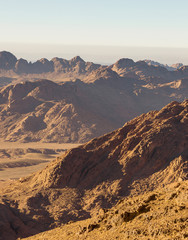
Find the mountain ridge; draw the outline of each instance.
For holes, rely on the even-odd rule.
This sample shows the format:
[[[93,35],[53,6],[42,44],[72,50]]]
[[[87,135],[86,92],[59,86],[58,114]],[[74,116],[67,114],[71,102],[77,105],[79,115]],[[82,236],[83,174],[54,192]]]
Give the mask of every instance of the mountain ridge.
[[[176,70],[182,67],[184,65],[182,63],[178,63],[170,65],[164,64],[162,64],[158,62],[151,60],[146,60],[148,59],[144,60],[147,64],[157,66],[161,66],[167,68],[167,70],[172,71]]]
[[[95,70],[90,77],[91,82],[86,82],[79,80],[72,82],[56,83],[52,81],[44,79],[10,85],[0,88],[0,117],[1,121],[0,125],[1,141],[14,141],[27,142],[32,141],[76,143],[81,142],[85,142],[95,137],[102,135],[119,127],[125,122],[144,112],[159,109],[173,100],[182,101],[187,98],[188,79],[182,79],[177,81],[156,83],[150,80],[137,80],[125,77],[121,77],[110,69],[102,70]]]
[[[89,142],[67,152],[63,155],[50,163],[46,168],[38,172],[14,182],[3,190],[0,197],[3,208],[11,209],[15,217],[24,223],[18,229],[18,221],[8,218],[2,227],[8,229],[10,221],[15,233],[12,239],[16,236],[22,237],[49,229],[71,221],[75,221],[87,218],[94,215],[101,208],[110,208],[119,200],[127,196],[137,196],[143,192],[152,191],[160,187],[167,186],[171,183],[175,183],[179,181],[186,181],[188,178],[188,137],[188,100],[181,103],[172,102],[159,111],[153,111],[142,115],[126,123],[123,127],[105,135],[94,139]]]
[[[43,78],[59,82],[62,81],[70,81],[75,80],[78,78],[86,82],[95,81],[97,76],[96,71],[98,70],[101,74],[101,70],[106,71],[110,69],[117,73],[120,77],[129,77],[139,79],[141,80],[150,77],[155,78],[159,80],[164,79],[165,81],[174,80],[178,80],[179,78],[188,77],[188,74],[185,66],[181,64],[173,64],[173,71],[169,71],[169,68],[162,64],[154,62],[150,60],[144,60],[135,62],[131,59],[125,58],[120,59],[115,63],[109,66],[102,65],[91,62],[85,62],[81,57],[77,56],[69,60],[63,59],[64,58],[55,57],[50,60],[43,58],[32,63],[22,58],[18,59],[12,54],[3,50],[0,54],[0,77],[5,77],[12,78],[12,83],[17,82],[29,80],[33,80]],[[2,86],[6,84],[6,82],[2,82]]]

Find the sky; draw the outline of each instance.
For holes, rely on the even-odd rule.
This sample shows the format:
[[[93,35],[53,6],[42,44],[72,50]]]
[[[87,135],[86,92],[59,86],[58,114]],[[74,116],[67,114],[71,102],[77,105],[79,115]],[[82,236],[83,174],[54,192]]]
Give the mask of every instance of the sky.
[[[0,51],[5,50],[10,51],[19,58],[22,57],[32,61],[44,57],[51,58],[56,56],[70,59],[76,55],[80,55],[85,60],[109,64],[120,58],[125,57],[133,58],[134,60],[145,59],[151,59],[165,63],[171,64],[177,62],[182,62],[188,65],[188,13],[187,15],[188,4],[188,0],[87,0],[0,0],[0,27],[1,31],[0,44]]]

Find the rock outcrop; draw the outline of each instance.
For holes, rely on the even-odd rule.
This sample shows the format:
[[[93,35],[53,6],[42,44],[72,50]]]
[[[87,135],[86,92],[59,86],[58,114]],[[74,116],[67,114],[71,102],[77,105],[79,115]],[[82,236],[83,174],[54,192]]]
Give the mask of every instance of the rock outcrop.
[[[55,239],[58,240],[65,239],[63,240],[82,239],[88,239],[92,240],[99,239],[107,239],[111,240],[118,239],[128,239],[132,240],[139,239],[158,239],[162,240],[175,239],[187,239],[188,235],[187,231],[188,205],[188,181],[182,181],[169,185],[164,188],[159,188],[152,192],[146,193],[137,197],[127,197],[121,200],[117,205],[110,209],[101,209],[95,216],[90,219],[67,224],[58,228],[38,234],[26,239],[29,240],[41,240],[46,239],[51,240]]]

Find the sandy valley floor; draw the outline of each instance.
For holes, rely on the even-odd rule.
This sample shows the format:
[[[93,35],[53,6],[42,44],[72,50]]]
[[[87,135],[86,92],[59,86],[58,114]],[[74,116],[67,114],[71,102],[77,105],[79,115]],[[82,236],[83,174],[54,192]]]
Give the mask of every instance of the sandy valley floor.
[[[41,169],[45,167],[51,160],[55,159],[58,155],[62,154],[65,150],[73,148],[78,146],[80,144],[67,144],[45,143],[40,143],[36,142],[30,143],[24,143],[4,142],[0,142],[0,186],[5,184],[5,180],[11,180],[18,179]]]

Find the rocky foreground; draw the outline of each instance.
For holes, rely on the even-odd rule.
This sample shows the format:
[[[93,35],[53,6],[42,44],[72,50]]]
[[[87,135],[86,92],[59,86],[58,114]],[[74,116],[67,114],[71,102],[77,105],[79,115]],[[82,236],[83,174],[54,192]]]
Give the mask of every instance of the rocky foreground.
[[[135,230],[135,234],[141,234],[144,238],[145,226],[151,217],[152,221],[149,235],[155,236],[157,231],[162,232],[158,226],[165,226],[167,236],[172,234],[176,234],[177,230],[169,230],[168,226],[156,221],[164,212],[163,207],[167,207],[165,211],[170,214],[168,218],[177,219],[178,224],[177,229],[182,228],[183,236],[186,236],[187,219],[185,213],[187,212],[186,183],[184,188],[184,182],[188,177],[188,100],[181,103],[175,102],[171,103],[159,111],[153,111],[142,115],[126,123],[123,127],[101,137],[96,138],[85,144],[66,152],[66,153],[52,162],[43,170],[28,177],[19,180],[12,183],[9,187],[5,187],[0,196],[1,202],[0,208],[1,226],[1,239],[13,240],[19,237],[26,237],[67,223],[70,221],[76,221],[88,218],[97,214],[101,208],[110,208],[116,204],[119,200],[123,201],[116,209],[126,208],[120,212],[113,209],[103,213],[107,221],[103,221],[103,217],[95,223],[91,219],[91,227],[87,227],[86,221],[80,231],[82,235],[97,227],[98,229],[109,228],[108,234],[112,232],[114,224],[118,223],[122,229],[122,234],[126,234],[124,228],[125,224],[133,224],[137,230]],[[174,188],[171,195],[166,194],[168,190],[168,184],[174,183],[183,182],[180,187]],[[157,189],[162,192],[150,197],[145,200],[146,194],[143,198],[139,195],[150,191],[159,191]],[[172,205],[175,204],[173,208],[168,209],[168,200],[173,199]],[[121,200],[128,196],[133,197],[128,199],[133,207],[129,208],[128,200]],[[110,220],[111,213],[120,220]],[[144,225],[136,228],[134,221],[139,223]],[[162,204],[157,211],[157,204]],[[94,230],[92,233],[100,234],[100,230],[98,233]],[[143,220],[141,214],[144,213]],[[152,226],[157,226],[153,230]],[[180,220],[180,214],[183,220]]]
[[[101,209],[95,216],[90,219],[66,224],[61,227],[27,238],[27,240],[42,240],[46,239],[51,240],[67,240],[84,239],[93,240],[98,239],[103,240],[107,239],[111,240],[118,239],[158,239],[165,240],[174,239],[179,240],[188,238],[188,181],[180,181],[177,182],[144,194],[136,197],[127,197],[119,201],[117,205],[110,209]]]

